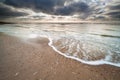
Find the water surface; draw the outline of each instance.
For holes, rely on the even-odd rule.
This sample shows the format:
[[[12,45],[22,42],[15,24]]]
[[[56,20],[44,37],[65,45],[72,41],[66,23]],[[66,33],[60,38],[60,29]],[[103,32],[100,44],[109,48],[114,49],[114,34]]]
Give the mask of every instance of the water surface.
[[[116,66],[120,67],[120,25],[98,24],[3,24],[5,25],[0,25],[0,32],[3,32],[7,34],[16,36],[21,38],[22,39],[26,40],[30,38],[43,37],[45,37],[49,39],[50,40],[49,45],[50,46],[57,52],[62,55],[68,58],[71,58],[76,60],[87,64],[94,65],[107,64]]]

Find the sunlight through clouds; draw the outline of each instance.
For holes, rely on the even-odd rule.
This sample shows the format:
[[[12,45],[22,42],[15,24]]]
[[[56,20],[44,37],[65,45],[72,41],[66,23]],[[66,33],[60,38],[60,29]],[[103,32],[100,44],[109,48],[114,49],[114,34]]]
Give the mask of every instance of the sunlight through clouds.
[[[67,17],[71,17],[71,19],[79,20],[83,19],[81,20],[120,20],[120,8],[119,10],[120,5],[120,1],[118,0],[28,0],[28,2],[27,2],[24,0],[19,0],[21,1],[15,0],[1,0],[0,3],[0,14],[1,18],[0,19],[13,18],[28,19],[26,18],[33,19],[41,19],[39,20],[48,19],[61,19],[63,20],[69,18]]]

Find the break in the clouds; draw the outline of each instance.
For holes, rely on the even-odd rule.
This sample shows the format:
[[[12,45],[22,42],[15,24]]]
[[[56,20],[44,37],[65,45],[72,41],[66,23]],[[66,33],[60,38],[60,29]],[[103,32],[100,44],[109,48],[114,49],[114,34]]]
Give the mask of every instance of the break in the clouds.
[[[21,16],[28,17],[32,17],[33,15],[33,18],[40,17],[45,18],[49,18],[51,16],[53,18],[55,18],[57,16],[65,17],[68,16],[72,18],[75,16],[76,16],[75,18],[79,19],[83,19],[87,20],[96,19],[100,20],[107,19],[111,20],[115,19],[120,20],[120,1],[118,0],[0,0],[0,18],[18,17],[23,17]]]

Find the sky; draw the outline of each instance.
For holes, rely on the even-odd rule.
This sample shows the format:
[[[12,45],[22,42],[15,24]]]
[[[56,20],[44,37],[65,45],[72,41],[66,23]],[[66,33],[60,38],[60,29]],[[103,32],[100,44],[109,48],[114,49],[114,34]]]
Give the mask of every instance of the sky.
[[[99,20],[103,21],[104,20],[120,20],[120,0],[0,0],[0,20],[15,19],[24,19],[43,20]]]

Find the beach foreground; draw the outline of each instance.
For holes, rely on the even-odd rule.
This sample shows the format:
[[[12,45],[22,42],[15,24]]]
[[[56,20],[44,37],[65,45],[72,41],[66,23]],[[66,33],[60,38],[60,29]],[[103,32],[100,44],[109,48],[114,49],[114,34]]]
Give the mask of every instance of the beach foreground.
[[[37,38],[28,40],[28,42],[25,42],[18,38],[11,36],[6,35],[1,33],[0,36],[0,80],[119,80],[120,78],[120,68],[118,67],[113,66],[109,65],[101,65],[95,66],[84,64],[74,60],[66,58],[63,56],[54,51],[48,44],[49,40],[45,38]]]

